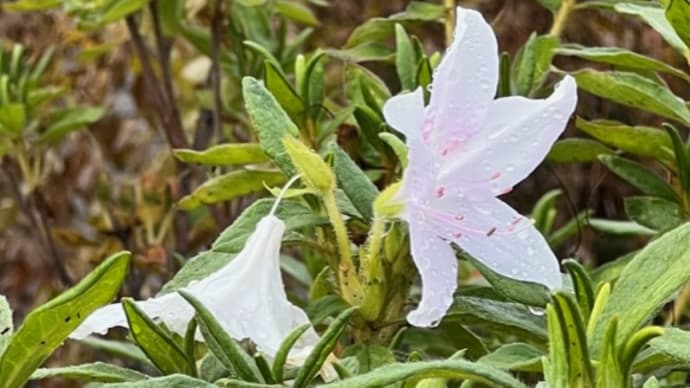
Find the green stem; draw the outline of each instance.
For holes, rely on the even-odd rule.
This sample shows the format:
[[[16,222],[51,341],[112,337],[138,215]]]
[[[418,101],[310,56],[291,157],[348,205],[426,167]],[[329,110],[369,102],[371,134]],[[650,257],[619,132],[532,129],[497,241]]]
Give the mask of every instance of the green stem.
[[[336,203],[334,192],[330,191],[323,194],[323,201],[331,224],[334,230],[339,251],[338,270],[338,279],[341,293],[345,301],[353,305],[359,305],[362,300],[362,290],[352,258],[349,239],[344,221]]]
[[[446,46],[448,46],[452,43],[455,25],[455,13],[454,15],[455,7],[455,0],[443,0],[443,4],[445,9],[446,14],[444,28],[445,26],[445,34]]]
[[[563,0],[559,9],[554,18],[554,22],[550,30],[549,35],[556,37],[559,37],[562,33],[567,21],[570,14],[573,10],[575,4],[575,0]]]

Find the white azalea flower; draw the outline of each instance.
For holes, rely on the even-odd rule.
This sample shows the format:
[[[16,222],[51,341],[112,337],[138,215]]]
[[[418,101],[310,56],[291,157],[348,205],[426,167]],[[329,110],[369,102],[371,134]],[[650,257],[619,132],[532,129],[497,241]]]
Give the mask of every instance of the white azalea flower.
[[[279,267],[280,246],[285,227],[284,223],[272,213],[260,220],[242,251],[232,260],[218,271],[201,280],[190,283],[184,289],[200,300],[213,314],[231,336],[239,340],[247,338],[253,341],[261,352],[271,357],[275,355],[281,343],[294,329],[310,322],[304,311],[288,301]],[[196,312],[178,293],[171,293],[136,303],[150,317],[162,320],[172,330],[184,336],[187,325]],[[92,314],[69,336],[77,340],[94,333],[103,334],[113,327],[129,327],[121,303],[103,307]],[[293,365],[301,365],[319,338],[314,329],[310,328],[300,338],[290,353],[288,362]]]
[[[409,224],[412,255],[422,279],[422,299],[418,308],[408,315],[408,321],[415,326],[431,326],[441,319],[452,303],[452,295],[457,286],[457,262],[449,242],[453,242],[496,272],[515,279],[543,284],[551,289],[561,288],[561,276],[557,260],[543,237],[529,221],[496,197],[507,192],[538,166],[563,130],[576,105],[576,84],[570,76],[566,76],[547,99],[537,100],[514,96],[494,100],[498,76],[497,41],[490,27],[478,12],[457,7],[457,22],[454,40],[437,69],[431,89],[430,104],[425,108],[422,89],[394,97],[386,102],[383,112],[387,122],[406,136],[409,149],[409,166],[405,171],[399,196],[406,204],[402,216]]]

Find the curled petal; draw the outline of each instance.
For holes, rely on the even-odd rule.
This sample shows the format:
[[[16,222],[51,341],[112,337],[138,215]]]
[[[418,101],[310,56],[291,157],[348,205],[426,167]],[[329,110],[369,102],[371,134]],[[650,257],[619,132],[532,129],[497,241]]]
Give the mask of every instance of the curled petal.
[[[449,199],[438,203],[438,212],[447,215],[446,219],[434,218],[435,228],[447,239],[454,242],[461,248],[495,272],[513,279],[541,284],[552,290],[561,288],[562,280],[558,262],[544,238],[529,219],[519,214],[508,205],[495,197],[481,202],[460,201]]]
[[[427,137],[429,143],[436,152],[442,154],[448,153],[478,132],[487,114],[488,108],[495,95],[498,76],[498,51],[496,38],[491,28],[479,12],[458,7],[454,40],[444,56],[435,73],[432,85],[430,102],[427,113],[430,125]]]
[[[419,327],[431,327],[436,325],[445,314],[451,305],[453,300],[452,296],[457,286],[457,261],[453,250],[448,243],[439,238],[437,234],[432,230],[427,229],[427,225],[418,222],[420,215],[413,215],[417,220],[409,220],[412,257],[417,267],[421,277],[422,289],[421,301],[416,309],[408,314],[407,319],[410,324]]]
[[[268,215],[259,222],[254,233],[250,236],[243,250],[231,261],[215,273],[199,281],[191,283],[184,288],[199,299],[222,325],[232,337],[239,340],[247,338],[251,339],[263,353],[272,356],[277,352],[282,341],[292,330],[309,322],[305,312],[288,301],[280,273],[279,262],[280,245],[285,226],[278,218]],[[188,324],[195,312],[178,293],[172,293],[136,303],[150,317],[163,321],[172,330],[183,335]],[[105,333],[109,328],[117,326],[127,327],[127,322],[121,305],[115,304],[98,310],[87,318],[83,324],[72,334],[71,338],[82,338],[92,333]],[[309,329],[299,340],[290,355],[291,360],[304,361],[310,348],[316,344],[318,337],[314,329]],[[202,339],[197,332],[197,339]]]
[[[462,189],[467,194],[475,194],[474,197],[484,198],[503,194],[529,175],[543,160],[553,144],[564,130],[569,119],[575,108],[577,97],[575,80],[567,75],[557,86],[551,96],[545,99],[538,100],[515,96],[498,99],[491,104],[487,119],[479,133],[448,159],[441,171],[440,181],[444,184]]]
[[[414,92],[400,94],[387,100],[383,107],[383,114],[386,121],[391,127],[405,135],[408,140],[421,140],[423,124],[425,119],[424,102],[423,92],[421,88],[417,88]]]

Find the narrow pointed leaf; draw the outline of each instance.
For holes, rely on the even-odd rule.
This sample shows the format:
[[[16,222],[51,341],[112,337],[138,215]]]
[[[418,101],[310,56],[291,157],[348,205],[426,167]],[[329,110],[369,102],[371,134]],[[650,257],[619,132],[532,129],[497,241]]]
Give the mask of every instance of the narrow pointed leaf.
[[[228,143],[213,146],[201,151],[189,149],[176,149],[173,151],[176,158],[184,162],[205,165],[219,166],[240,165],[263,163],[269,160],[259,144],[253,143]]]
[[[678,197],[671,185],[661,178],[660,176],[641,164],[625,158],[613,155],[600,155],[599,160],[617,175],[646,194],[663,198],[672,201],[677,201]]]
[[[580,307],[580,311],[585,321],[587,321],[594,303],[594,293],[591,279],[581,264],[576,261],[571,259],[567,259],[562,262],[563,266],[568,270],[572,280],[578,304]]]
[[[349,156],[345,151],[336,144],[333,144],[331,148],[333,155],[333,166],[339,185],[359,212],[363,216],[365,221],[369,222],[373,216],[372,205],[379,193],[376,187],[360,168]]]
[[[177,342],[138,307],[133,299],[125,297],[122,301],[122,305],[126,315],[132,336],[139,346],[158,369],[164,374],[184,373],[190,375],[195,374],[194,360],[191,360]]]
[[[209,348],[225,367],[235,372],[237,376],[244,380],[252,382],[263,382],[260,372],[251,356],[245,352],[239,344],[231,338],[229,334],[215,318],[211,312],[193,295],[185,291],[179,291],[180,295],[185,298],[196,311],[200,330]]]
[[[565,343],[569,366],[568,371],[569,375],[568,377],[569,385],[573,387],[586,387],[593,386],[593,381],[594,375],[590,363],[584,324],[579,308],[575,303],[570,296],[562,293],[557,293],[553,298],[556,311],[557,312],[562,332],[565,337]]]
[[[55,349],[61,345],[72,331],[93,311],[112,300],[116,295],[126,275],[130,257],[129,252],[121,252],[108,258],[75,286],[30,313],[9,343],[0,361],[0,381],[4,384],[2,388],[15,388],[23,385],[36,368],[43,363]]]
[[[427,378],[441,378],[473,381],[482,383],[491,387],[522,388],[526,386],[518,380],[514,378],[507,373],[483,364],[460,359],[438,361],[426,361],[406,363],[396,363],[384,366],[367,373],[323,386],[329,388],[370,388],[386,386],[412,378],[418,379]]]
[[[619,325],[615,343],[621,343],[628,338],[653,316],[656,311],[674,296],[676,292],[690,280],[690,223],[686,223],[667,233],[653,241],[640,251],[626,267],[620,276],[607,302],[596,321],[590,344],[590,351],[595,357],[601,354],[604,338],[604,332],[614,317],[619,317]]]
[[[348,309],[339,314],[333,322],[329,325],[328,329],[324,332],[319,341],[307,357],[303,365],[295,378],[294,386],[298,388],[307,387],[322,367],[328,356],[335,347],[339,338],[345,330],[351,317],[357,309],[356,306]]]
[[[273,375],[278,382],[283,382],[285,364],[290,351],[298,340],[312,325],[306,324],[293,330],[282,342],[273,360],[272,371]]]
[[[73,380],[99,382],[127,382],[144,380],[150,377],[138,371],[121,367],[116,365],[99,362],[94,363],[55,368],[39,369],[34,372],[31,377],[32,380],[37,380],[54,377]]]

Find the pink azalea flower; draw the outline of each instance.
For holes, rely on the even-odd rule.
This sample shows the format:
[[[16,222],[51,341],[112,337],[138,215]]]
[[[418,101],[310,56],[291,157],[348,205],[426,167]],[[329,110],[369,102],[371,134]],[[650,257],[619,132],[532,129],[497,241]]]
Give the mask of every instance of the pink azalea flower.
[[[454,243],[497,273],[514,279],[542,284],[553,290],[561,287],[561,276],[557,260],[543,237],[528,219],[496,197],[508,192],[538,166],[563,130],[576,105],[576,84],[570,76],[566,76],[547,99],[530,99],[516,96],[494,99],[498,76],[497,41],[490,27],[479,12],[458,8],[455,38],[435,73],[429,105],[425,107],[422,89],[394,97],[386,102],[383,111],[387,123],[406,136],[409,150],[409,165],[404,174],[402,186],[398,195],[405,202],[405,209],[401,217],[409,223],[412,255],[422,279],[422,298],[418,308],[408,315],[407,320],[415,326],[433,326],[442,318],[452,303],[452,296],[457,286],[457,261],[450,243]]]

